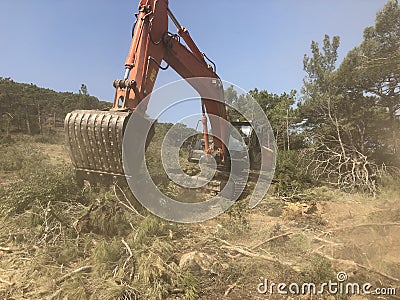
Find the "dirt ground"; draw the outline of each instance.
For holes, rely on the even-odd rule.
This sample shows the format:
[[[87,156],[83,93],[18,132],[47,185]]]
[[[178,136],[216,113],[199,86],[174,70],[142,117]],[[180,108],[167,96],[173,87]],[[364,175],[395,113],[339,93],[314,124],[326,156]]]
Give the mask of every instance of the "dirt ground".
[[[232,263],[237,264],[243,263],[251,269],[235,280],[228,280],[220,285],[220,290],[212,296],[219,295],[218,299],[285,299],[291,297],[266,294],[261,296],[256,289],[257,283],[266,278],[274,283],[307,282],[324,282],[330,279],[335,280],[333,273],[345,272],[348,278],[347,282],[370,283],[375,287],[395,287],[398,293],[400,285],[400,236],[399,232],[400,222],[400,195],[392,195],[384,200],[352,196],[340,196],[333,201],[313,201],[305,203],[284,203],[275,199],[264,199],[263,204],[247,214],[250,231],[225,240],[230,243],[223,249],[233,256]],[[374,295],[372,296],[354,296],[350,299],[399,299],[394,295]],[[205,232],[210,232],[213,227],[222,231],[225,229],[212,221],[202,227],[211,226]],[[311,299],[312,297],[292,295],[292,299]],[[328,298],[316,295],[313,299]],[[203,299],[212,299],[211,296]],[[280,211],[275,207],[281,207]]]
[[[292,203],[269,195],[255,208],[251,210],[245,209],[247,199],[241,200],[232,210],[212,220],[197,224],[179,226],[169,232],[171,242],[175,247],[172,255],[181,269],[187,270],[198,279],[200,290],[197,297],[201,299],[386,299],[400,299],[400,191],[394,187],[391,191],[383,192],[376,197],[368,197],[364,195],[350,195],[327,189],[320,189],[314,199]],[[78,266],[46,265],[46,259],[40,256],[42,245],[25,248],[16,243],[28,233],[21,231],[15,232],[8,219],[0,217],[0,299],[71,299],[61,297],[55,286],[60,283],[60,278]],[[326,292],[322,295],[303,295],[271,293],[260,294],[257,287],[265,281],[284,284],[312,282],[319,285],[329,281],[338,282],[337,275],[344,272],[346,276],[344,283],[370,283],[373,288],[395,288],[398,295],[330,295]],[[64,146],[43,144],[38,143],[38,147],[47,154],[52,164],[69,164],[69,159]],[[58,278],[43,276],[43,272],[35,271],[34,265],[39,262],[51,274],[51,268],[57,268]],[[9,178],[5,174],[0,180],[6,183]],[[186,299],[178,295],[167,299]]]

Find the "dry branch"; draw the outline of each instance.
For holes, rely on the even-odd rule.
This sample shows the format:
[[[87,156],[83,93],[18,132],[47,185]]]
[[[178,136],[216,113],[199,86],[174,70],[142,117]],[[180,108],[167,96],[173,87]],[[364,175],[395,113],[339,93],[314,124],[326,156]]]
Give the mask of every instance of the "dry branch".
[[[114,194],[118,200],[119,204],[123,206],[127,209],[133,212],[139,216],[144,219],[145,217],[141,214],[139,212],[132,204],[129,200],[125,193],[119,185],[115,184],[114,184],[113,188],[114,192]],[[116,187],[117,187],[123,196],[127,204],[120,200],[120,199],[117,194]]]
[[[131,249],[124,239],[121,240],[123,241],[121,241],[127,250],[127,251],[129,254],[128,258],[125,261],[123,265],[123,269],[125,269],[129,261],[133,256],[133,253]],[[131,276],[132,278],[132,273]]]
[[[225,249],[238,252],[239,253],[246,256],[252,257],[259,258],[273,262],[276,262],[277,260],[269,256],[257,254],[236,246],[228,246],[225,245],[221,246],[221,249]]]
[[[229,285],[224,294],[225,297],[228,296],[231,291],[237,286],[237,282],[233,283],[235,284]]]
[[[13,286],[15,283],[10,282],[1,278],[0,279],[0,283],[4,283],[10,286]]]
[[[315,236],[313,236],[313,239],[319,241],[329,244],[333,246],[341,246],[344,244],[342,243],[338,243],[331,241]]]
[[[0,245],[0,251],[7,252],[7,253],[11,253],[18,250],[15,249],[12,249],[8,247],[1,247]]]
[[[315,147],[308,149],[302,152],[304,167],[318,180],[323,180],[345,191],[350,192],[357,190],[375,195],[378,190],[376,179],[377,173],[379,168],[370,160],[368,156],[359,151],[356,146],[348,143],[344,143],[342,137],[343,131],[342,127],[335,116],[330,116],[329,118],[336,132],[334,135],[316,135],[312,138],[315,140]]]
[[[294,233],[292,232],[286,232],[286,233],[272,237],[255,245],[250,248],[252,250],[254,250],[263,245],[270,242],[280,238],[283,237],[288,236]]]
[[[219,248],[237,252],[242,255],[255,258],[259,258],[264,260],[280,264],[288,267],[297,272],[298,270],[291,263],[280,260],[268,255],[264,255],[252,252],[252,250],[248,250],[238,246],[232,244],[226,241],[221,239],[216,239],[225,244]]]
[[[225,245],[221,246],[221,249],[225,249],[237,252],[243,255],[251,257],[255,257],[260,258],[271,261],[275,261],[275,259],[271,257],[265,255],[261,255],[253,252],[249,249],[249,250],[243,248],[232,244],[224,240],[218,238],[216,239]]]
[[[55,281],[57,285],[68,279],[74,275],[81,272],[90,272],[92,270],[92,266],[84,266],[82,267],[81,267],[72,271],[71,272],[66,274]]]

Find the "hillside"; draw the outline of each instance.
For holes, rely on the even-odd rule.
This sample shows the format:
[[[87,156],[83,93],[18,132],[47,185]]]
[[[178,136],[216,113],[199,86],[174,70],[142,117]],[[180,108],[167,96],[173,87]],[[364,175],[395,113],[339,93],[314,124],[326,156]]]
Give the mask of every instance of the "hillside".
[[[9,78],[4,78],[0,77],[0,112],[1,116],[0,129],[3,134],[8,131],[12,133],[26,133],[30,134],[47,133],[54,127],[62,127],[64,118],[67,113],[75,109],[103,109],[111,106],[110,102],[100,101],[95,97],[88,94],[85,86],[83,84],[80,93],[64,92],[58,92],[48,89],[39,87],[33,84],[20,83],[16,82]]]

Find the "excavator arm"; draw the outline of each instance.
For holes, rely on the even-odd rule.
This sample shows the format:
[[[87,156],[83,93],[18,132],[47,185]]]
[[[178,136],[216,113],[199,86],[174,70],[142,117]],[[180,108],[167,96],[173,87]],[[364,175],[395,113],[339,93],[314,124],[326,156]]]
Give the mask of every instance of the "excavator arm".
[[[187,80],[201,96],[202,120],[206,152],[216,154],[219,158],[218,162],[224,163],[226,151],[223,141],[227,134],[224,122],[227,118],[224,101],[222,84],[213,67],[207,64],[202,53],[191,38],[186,28],[181,26],[168,7],[168,0],[141,0],[135,22],[131,44],[125,63],[124,78],[114,81],[115,95],[112,109],[108,111],[90,111],[80,110],[67,114],[65,121],[65,126],[67,141],[69,145],[71,157],[77,171],[78,178],[87,179],[91,181],[99,181],[99,177],[108,180],[110,174],[113,177],[124,174],[122,162],[122,142],[125,126],[132,112],[139,108],[144,116],[147,104],[143,102],[152,91],[159,71],[163,62],[170,66],[182,77]],[[210,122],[214,136],[222,137],[222,139],[214,137],[214,148],[210,148],[208,136],[207,114],[210,118]],[[178,34],[173,34],[168,31],[168,15],[178,30]],[[199,77],[211,79],[198,81],[189,79]],[[186,46],[181,43],[181,39],[185,42]]]
[[[202,80],[188,81],[201,96],[202,115],[202,121],[205,146],[206,152],[210,153],[212,150],[209,145],[207,122],[206,112],[209,115],[211,127],[214,137],[214,150],[218,153],[221,163],[224,163],[226,151],[225,145],[223,141],[217,137],[222,137],[222,140],[226,140],[226,131],[225,124],[221,121],[227,119],[226,108],[224,102],[223,89],[222,84],[218,76],[210,66],[206,64],[203,58],[200,59],[173,37],[168,37],[166,52],[164,59],[180,76],[186,79],[195,78],[210,78],[210,81]]]
[[[168,34],[168,17],[167,13],[168,7],[168,1],[164,0],[149,0],[151,1],[140,0],[139,7],[133,31],[132,39],[128,54],[125,63],[125,71],[123,80],[115,80],[113,84],[116,89],[114,101],[113,110],[124,110],[126,109],[135,110],[138,105],[146,96],[152,92],[164,53],[164,35]]]
[[[206,63],[204,56],[190,36],[188,30],[181,25],[169,9],[167,0],[153,0],[149,1],[140,1],[139,10],[130,48],[125,64],[125,72],[124,79],[113,81],[116,91],[113,108],[115,110],[128,108],[134,110],[153,89],[155,81],[163,60],[177,72],[183,79],[198,78],[207,78],[214,79],[210,87],[196,86],[196,81],[189,81],[202,97],[202,109],[203,115],[202,120],[206,151],[211,152],[208,141],[208,133],[206,112],[210,115],[218,116],[226,120],[226,109],[224,104],[211,99],[219,99],[223,102],[223,92],[219,78],[211,66]],[[218,118],[211,118],[210,121],[213,132],[216,136],[226,136]],[[225,150],[224,144],[220,139],[214,138],[215,148],[223,163]],[[177,28],[179,35],[168,33],[168,15]],[[181,37],[188,47],[187,49],[180,41]],[[146,106],[142,103],[140,107],[145,111]]]

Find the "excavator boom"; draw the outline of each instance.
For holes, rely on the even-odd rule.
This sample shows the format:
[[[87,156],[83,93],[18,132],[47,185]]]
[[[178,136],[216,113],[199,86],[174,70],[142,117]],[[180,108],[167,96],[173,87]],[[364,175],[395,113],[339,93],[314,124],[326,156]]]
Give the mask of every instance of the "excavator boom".
[[[108,111],[86,110],[77,110],[68,114],[65,119],[66,140],[69,146],[71,159],[76,169],[78,181],[89,180],[92,184],[101,181],[107,183],[125,175],[122,160],[122,142],[126,124],[130,116],[136,109],[140,109],[140,114],[145,115],[147,103],[143,102],[152,91],[160,69],[166,69],[161,65],[163,61],[185,79],[200,77],[211,79],[209,86],[199,85],[192,81],[188,81],[199,93],[202,99],[203,128],[206,152],[217,151],[220,162],[224,163],[226,151],[224,143],[219,139],[214,137],[213,145],[214,149],[210,149],[208,142],[207,116],[213,115],[220,118],[210,118],[210,122],[214,136],[226,137],[225,127],[221,121],[227,119],[226,108],[223,102],[223,90],[221,82],[213,67],[207,64],[202,53],[189,35],[188,30],[179,23],[168,7],[168,0],[140,0],[131,43],[125,63],[125,68],[123,78],[114,81],[115,95],[112,108]],[[171,34],[168,30],[168,16],[177,28],[178,34]],[[146,145],[150,142],[152,137],[150,133]],[[181,43],[181,39],[185,42],[186,46]]]

